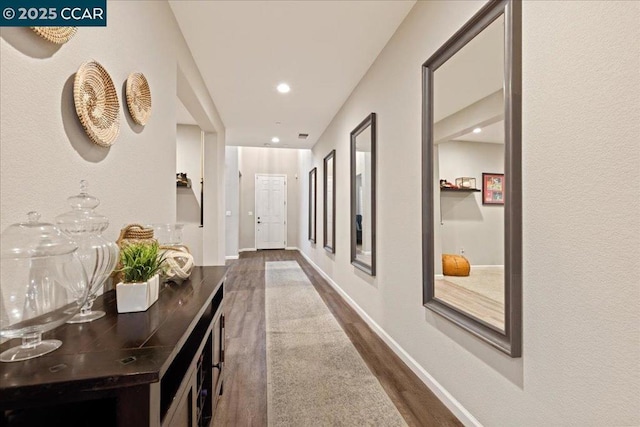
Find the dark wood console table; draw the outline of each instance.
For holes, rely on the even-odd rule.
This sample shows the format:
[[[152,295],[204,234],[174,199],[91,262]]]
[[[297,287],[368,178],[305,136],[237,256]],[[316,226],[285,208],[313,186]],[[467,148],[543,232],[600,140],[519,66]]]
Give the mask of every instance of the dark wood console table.
[[[226,267],[196,267],[189,280],[180,285],[172,284],[162,285],[158,301],[145,312],[117,314],[114,291],[107,292],[96,300],[93,308],[107,312],[105,317],[86,324],[66,324],[44,335],[43,339],[54,338],[64,341],[62,347],[44,356],[21,362],[0,363],[0,426],[62,425],[67,426],[207,426],[211,423],[218,397],[222,391],[222,375],[224,363],[224,325],[223,302]],[[18,339],[0,345],[0,351],[19,343]]]

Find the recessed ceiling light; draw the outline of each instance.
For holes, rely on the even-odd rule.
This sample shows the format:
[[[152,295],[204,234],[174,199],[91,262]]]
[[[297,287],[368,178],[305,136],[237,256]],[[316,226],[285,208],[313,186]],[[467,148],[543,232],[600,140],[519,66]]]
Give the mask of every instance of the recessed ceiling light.
[[[279,143],[280,141],[281,140],[277,137],[274,137],[270,140],[274,143]]]
[[[286,93],[290,92],[290,87],[288,84],[284,83],[280,83],[277,87],[278,92],[282,93]]]
[[[479,127],[473,129],[473,133],[477,134],[482,132],[482,129]]]

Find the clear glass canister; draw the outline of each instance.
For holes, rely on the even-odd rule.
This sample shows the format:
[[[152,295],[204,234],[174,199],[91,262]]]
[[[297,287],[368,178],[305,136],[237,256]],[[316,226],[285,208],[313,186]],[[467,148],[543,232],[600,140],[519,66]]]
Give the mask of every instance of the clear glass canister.
[[[40,214],[30,211],[27,222],[10,225],[0,237],[0,338],[22,338],[22,345],[14,347],[0,354],[0,361],[7,362],[26,360],[48,353],[58,348],[63,343],[58,340],[42,340],[42,334],[61,325],[72,317],[86,300],[88,294],[87,277],[84,269],[77,255],[77,245],[52,224],[40,222]]]
[[[157,239],[159,244],[165,246],[174,246],[182,244],[182,235],[184,224],[161,223],[149,224],[148,227],[153,228],[154,232],[154,237]]]
[[[179,284],[189,277],[195,264],[194,259],[190,252],[188,247],[182,244],[182,235],[184,224],[160,223],[147,225],[154,229],[154,235],[158,241],[164,253],[165,260],[163,271],[161,277],[164,282],[170,281]]]
[[[90,288],[88,297],[80,312],[67,322],[72,323],[82,323],[95,320],[105,316],[105,311],[92,311],[92,306],[103,285],[116,266],[119,252],[118,246],[102,237],[102,232],[108,228],[109,222],[106,217],[95,212],[95,208],[100,204],[99,200],[87,193],[88,183],[83,180],[80,184],[81,190],[80,194],[69,197],[67,200],[72,210],[56,217],[56,222],[61,231],[73,240],[78,246],[77,254],[85,269]]]

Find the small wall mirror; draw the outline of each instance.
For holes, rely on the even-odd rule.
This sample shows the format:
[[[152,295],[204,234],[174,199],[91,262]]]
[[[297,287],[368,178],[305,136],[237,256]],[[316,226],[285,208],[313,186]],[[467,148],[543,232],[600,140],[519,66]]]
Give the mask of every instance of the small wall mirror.
[[[316,224],[317,182],[317,168],[313,168],[309,173],[309,219],[308,238],[312,243],[316,243]]]
[[[376,221],[376,190],[376,114],[372,113],[351,132],[350,156],[351,160],[351,262],[354,266],[375,277],[376,265]]]
[[[489,2],[423,65],[423,265],[425,306],[473,333],[514,358],[521,355],[521,52],[521,7],[518,1],[501,0]]]
[[[335,253],[335,229],[336,215],[335,210],[336,190],[335,167],[335,150],[332,150],[324,159],[324,208],[323,225],[324,249],[331,253]]]

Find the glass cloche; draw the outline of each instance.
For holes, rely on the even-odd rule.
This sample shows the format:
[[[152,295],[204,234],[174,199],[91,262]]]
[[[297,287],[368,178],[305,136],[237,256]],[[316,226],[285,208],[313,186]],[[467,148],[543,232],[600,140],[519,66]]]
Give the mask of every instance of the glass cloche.
[[[160,223],[155,223],[147,226],[154,229],[154,236],[158,241],[159,244],[165,246],[178,246],[182,245],[182,233],[184,228],[184,224]]]
[[[26,360],[51,352],[61,346],[62,342],[58,340],[42,340],[42,334],[61,325],[72,317],[85,302],[88,294],[87,277],[84,269],[77,255],[77,245],[52,224],[40,222],[40,214],[30,211],[27,222],[10,225],[0,237],[0,338],[22,338],[22,345],[11,348],[0,354],[0,361],[7,362]]]
[[[108,241],[101,236],[102,232],[108,228],[109,223],[106,217],[95,212],[95,208],[100,204],[99,200],[87,193],[88,184],[83,179],[80,183],[81,190],[80,194],[68,198],[67,200],[72,210],[56,217],[56,222],[61,231],[73,240],[78,246],[77,254],[85,269],[90,288],[88,297],[80,312],[70,319],[67,323],[82,323],[99,319],[105,315],[105,311],[93,311],[92,306],[99,290],[117,265],[119,251],[118,246],[113,242]]]

